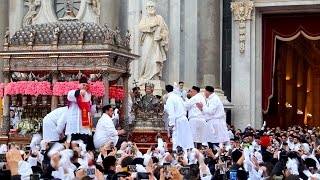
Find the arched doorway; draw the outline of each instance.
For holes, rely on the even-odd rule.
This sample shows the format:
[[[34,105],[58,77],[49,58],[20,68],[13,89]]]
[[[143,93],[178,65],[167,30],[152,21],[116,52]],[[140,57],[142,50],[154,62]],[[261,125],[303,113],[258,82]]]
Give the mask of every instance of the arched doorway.
[[[315,40],[318,38],[312,38],[302,33],[301,33],[295,37],[289,38],[279,38],[276,42],[275,62],[274,85],[274,94],[270,101],[269,110],[265,116],[278,122],[276,126],[287,127],[296,124],[302,126],[306,125],[313,126],[319,126],[320,124],[319,118],[320,118],[320,46],[320,40]]]
[[[262,65],[262,100],[263,118],[267,123],[268,126],[279,126],[283,128],[297,124],[298,125],[320,126],[320,95],[320,27],[313,24],[320,18],[320,14],[284,14],[276,15],[264,15],[262,19],[263,20]]]

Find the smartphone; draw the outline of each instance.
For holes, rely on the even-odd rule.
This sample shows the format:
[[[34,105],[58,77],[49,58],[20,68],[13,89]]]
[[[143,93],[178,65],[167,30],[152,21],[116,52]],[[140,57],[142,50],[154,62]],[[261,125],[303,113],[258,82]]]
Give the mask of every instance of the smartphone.
[[[127,168],[129,172],[136,172],[136,165],[128,165]]]
[[[169,175],[169,172],[171,165],[170,163],[164,163],[163,166],[163,171],[166,177],[166,175]]]
[[[110,149],[113,149],[114,148],[114,144],[115,143],[111,142],[110,147]]]
[[[149,180],[149,177],[150,173],[147,173],[143,172],[145,173],[139,172],[137,174],[137,180]]]
[[[237,171],[235,170],[231,170],[230,173],[230,180],[237,180]]]
[[[31,149],[32,148],[28,145],[27,146],[26,145],[24,149],[26,150],[24,151],[30,151]]]
[[[118,159],[120,159],[122,154],[115,154],[115,158]]]
[[[0,162],[7,162],[6,155],[7,154],[0,154]]]
[[[91,178],[95,178],[95,174],[96,170],[95,168],[85,168],[84,170],[84,174],[85,176],[89,176]]]
[[[184,176],[185,177],[189,177],[190,175],[190,167],[188,166],[184,166],[180,168],[180,174]]]
[[[39,180],[40,179],[40,175],[38,174],[30,174],[30,180]]]

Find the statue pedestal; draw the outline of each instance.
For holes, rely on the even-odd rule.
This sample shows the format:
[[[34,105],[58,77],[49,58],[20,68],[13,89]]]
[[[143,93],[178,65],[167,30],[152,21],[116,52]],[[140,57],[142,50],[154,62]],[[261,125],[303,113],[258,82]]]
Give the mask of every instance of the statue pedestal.
[[[148,80],[150,81],[146,81],[153,84],[154,86],[153,96],[154,95],[156,95],[163,96],[163,95],[165,92],[165,82],[160,80]],[[145,95],[145,86],[144,84],[140,86],[141,94],[144,95]]]
[[[172,149],[172,144],[170,141],[166,130],[154,130],[146,129],[148,130],[139,129],[135,129],[132,133],[132,135],[129,140],[137,144],[137,145],[139,149],[142,153],[146,153],[148,149],[152,146],[157,147],[157,139],[160,135],[162,137],[163,141],[167,143],[169,151],[170,150]]]

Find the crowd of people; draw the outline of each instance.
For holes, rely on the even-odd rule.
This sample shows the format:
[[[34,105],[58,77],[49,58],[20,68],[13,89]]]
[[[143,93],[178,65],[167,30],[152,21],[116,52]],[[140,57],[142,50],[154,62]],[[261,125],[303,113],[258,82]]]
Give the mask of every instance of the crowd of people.
[[[113,120],[114,110],[109,104],[102,108],[103,113],[96,126],[95,132],[91,132],[91,111],[89,101],[90,97],[86,79],[81,78],[79,89],[70,91],[68,95],[69,105],[55,110],[48,114],[44,119],[42,133],[34,134],[30,145],[21,147],[14,143],[0,145],[0,176],[6,179],[82,179],[113,180],[138,179],[163,180],[169,179],[176,180],[188,179],[193,180],[229,179],[233,180],[286,179],[320,179],[319,167],[320,147],[320,129],[314,128],[295,126],[284,129],[266,127],[266,123],[260,130],[253,129],[250,124],[243,130],[237,129],[225,123],[225,113],[220,99],[214,92],[214,87],[207,86],[202,94],[199,87],[193,86],[188,92],[183,89],[183,82],[179,82],[179,86],[175,88],[170,85],[165,86],[167,93],[164,110],[167,115],[165,119],[171,138],[170,142],[158,137],[156,146],[152,146],[145,152],[139,149],[134,142],[121,140],[121,136],[126,132],[122,129],[117,129]],[[134,88],[133,93],[138,94],[139,88]],[[172,143],[172,149],[168,148],[168,143]]]

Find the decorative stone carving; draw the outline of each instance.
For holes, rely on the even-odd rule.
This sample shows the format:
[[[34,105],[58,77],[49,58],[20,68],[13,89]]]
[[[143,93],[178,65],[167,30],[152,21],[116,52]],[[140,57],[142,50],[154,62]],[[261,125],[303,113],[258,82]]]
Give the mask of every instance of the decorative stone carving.
[[[30,31],[29,38],[29,43],[27,44],[32,45],[34,43],[36,31],[33,29]]]
[[[7,27],[4,37],[4,45],[8,45],[9,44],[10,32],[8,27]]]
[[[41,5],[41,1],[39,0],[29,0],[25,2],[25,5],[29,7],[29,9],[25,16],[24,17],[23,22],[23,26],[27,26],[32,25],[32,21],[34,17],[38,14],[38,10],[39,11],[37,7]]]
[[[111,74],[112,73],[108,70],[101,70],[100,73],[102,76],[107,76]]]
[[[124,47],[125,46],[130,48],[130,44],[131,34],[129,30],[127,30],[126,35],[126,39],[124,43]]]
[[[119,26],[118,28],[117,26],[113,34],[114,40],[114,44],[117,45],[121,45],[122,40],[121,39]]]
[[[86,31],[85,26],[84,24],[81,24],[80,29],[80,33],[78,39],[78,44],[82,44],[84,39],[84,35],[85,31]]]
[[[3,71],[2,73],[4,78],[10,78],[10,74],[12,74],[8,71]]]
[[[54,29],[53,36],[52,44],[56,44],[54,45],[58,44],[59,36],[60,32],[60,28],[58,27],[57,27]]]
[[[104,26],[104,35],[105,43],[114,44],[113,33],[113,31],[108,27],[107,22]]]
[[[26,60],[16,59],[11,59],[10,62],[10,67],[13,69],[18,68],[20,69],[26,67],[41,67],[46,66],[50,67],[51,66],[55,67],[57,66],[57,62],[56,59],[47,59],[43,58],[45,59],[30,59]]]
[[[100,0],[87,0],[87,3],[92,7],[92,11],[98,16],[100,16]]]
[[[254,7],[254,3],[253,1],[245,0],[238,0],[234,2],[231,2],[231,11],[233,12],[234,18],[235,21],[239,21],[239,33],[240,51],[242,53],[246,52],[245,51],[246,27],[246,22],[247,20],[251,20],[252,12],[252,11]]]

